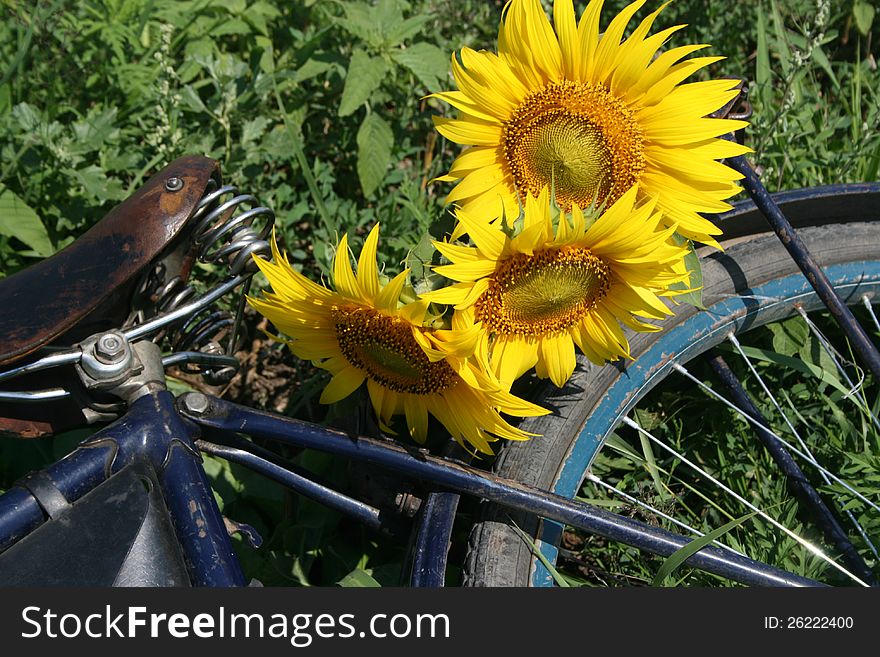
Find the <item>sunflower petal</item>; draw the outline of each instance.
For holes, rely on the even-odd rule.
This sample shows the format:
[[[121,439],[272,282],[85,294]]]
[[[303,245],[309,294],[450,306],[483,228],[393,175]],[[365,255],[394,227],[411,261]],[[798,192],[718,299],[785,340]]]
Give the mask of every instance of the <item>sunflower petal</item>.
[[[331,404],[339,401],[347,397],[357,389],[366,380],[366,375],[360,370],[354,367],[350,366],[333,376],[330,381],[324,389],[319,400],[321,404]]]
[[[336,288],[339,293],[351,299],[358,299],[362,296],[349,259],[347,235],[343,235],[337,248],[333,263],[333,281]]]
[[[377,268],[376,256],[379,232],[379,224],[377,223],[370,232],[364,244],[358,261],[357,278],[358,283],[365,296],[372,300],[378,296],[380,287]]]

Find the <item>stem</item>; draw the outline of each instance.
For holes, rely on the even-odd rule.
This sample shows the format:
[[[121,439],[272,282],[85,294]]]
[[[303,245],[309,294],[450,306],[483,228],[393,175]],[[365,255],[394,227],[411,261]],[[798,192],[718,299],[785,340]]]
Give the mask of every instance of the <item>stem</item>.
[[[274,62],[274,49],[270,46],[270,54],[272,58],[272,76],[273,88],[276,101],[281,111],[285,127],[291,140],[295,157],[304,177],[310,193],[325,226],[332,235],[338,232],[338,225],[332,218],[325,205],[322,197],[318,189],[317,183],[306,157],[298,133],[290,123],[289,116],[278,88]]]

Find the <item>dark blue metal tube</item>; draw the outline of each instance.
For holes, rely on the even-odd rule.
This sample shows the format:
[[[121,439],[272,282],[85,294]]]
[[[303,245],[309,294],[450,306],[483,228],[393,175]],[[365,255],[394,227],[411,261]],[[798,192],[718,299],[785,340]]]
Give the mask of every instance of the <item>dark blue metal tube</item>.
[[[202,451],[239,464],[276,481],[300,494],[320,502],[330,508],[353,518],[373,530],[382,531],[382,525],[379,510],[312,481],[301,475],[241,449],[220,445],[199,440],[196,445]]]
[[[45,519],[45,514],[37,502],[29,492],[21,488],[13,487],[0,497],[0,551],[3,551],[43,523]]]
[[[421,510],[421,520],[415,541],[410,582],[412,586],[437,588],[444,586],[449,545],[455,516],[460,498],[459,494],[447,492],[432,492],[427,497]]]
[[[201,464],[201,458],[193,442],[195,427],[185,422],[177,413],[172,396],[166,390],[141,397],[132,404],[125,416],[89,438],[75,451],[46,470],[59,490],[69,502],[73,502],[126,465],[141,460],[149,461],[157,473],[169,512],[187,561],[193,584],[201,586],[240,586],[246,583],[219,510]],[[31,494],[21,488],[13,488],[0,498],[0,549],[7,547],[44,522],[44,514]]]
[[[691,539],[582,503],[577,502],[455,462],[428,455],[415,456],[399,445],[361,437],[353,437],[315,425],[256,411],[215,398],[210,398],[205,412],[189,415],[197,422],[216,429],[239,432],[252,436],[325,452],[370,463],[451,490],[469,494],[580,528],[586,531],[666,557],[689,543]],[[690,557],[686,563],[691,566],[751,585],[772,586],[815,586],[819,583],[740,556],[721,548],[707,547]]]
[[[74,502],[103,481],[109,476],[109,465],[115,450],[112,443],[101,441],[102,432],[98,432],[90,440],[92,446],[79,448],[61,460],[47,468],[46,472],[68,502]],[[36,528],[46,520],[45,514],[30,492],[23,488],[14,486],[0,497],[0,551],[4,550]]]
[[[201,458],[193,442],[195,428],[182,420],[175,407],[173,396],[165,390],[140,397],[131,405],[123,423],[117,422],[104,432],[113,435],[119,445],[119,452],[114,462],[114,469],[122,468],[129,460],[146,457],[154,464],[169,512],[195,586],[244,586],[246,582],[209,483],[201,465]]]
[[[845,564],[859,577],[876,586],[876,577],[861,558],[840,524],[814,487],[810,483],[805,474],[779,440],[763,428],[769,425],[758,408],[754,404],[739,380],[721,356],[709,357],[709,364],[730,393],[733,401],[743,412],[757,422],[756,433],[788,480],[793,491],[801,503],[812,512],[826,536],[842,553]]]
[[[73,502],[83,496],[109,477],[111,473],[112,463],[116,450],[112,443],[103,441],[103,432],[98,432],[76,450],[58,462],[50,466],[46,470],[58,488],[62,492],[69,502]]]
[[[875,377],[880,378],[880,352],[855,318],[850,310],[837,294],[822,270],[815,261],[806,246],[761,182],[759,176],[743,155],[726,160],[729,165],[744,176],[744,186],[756,205],[767,219],[774,231],[813,287],[818,295],[850,340],[856,352]]]

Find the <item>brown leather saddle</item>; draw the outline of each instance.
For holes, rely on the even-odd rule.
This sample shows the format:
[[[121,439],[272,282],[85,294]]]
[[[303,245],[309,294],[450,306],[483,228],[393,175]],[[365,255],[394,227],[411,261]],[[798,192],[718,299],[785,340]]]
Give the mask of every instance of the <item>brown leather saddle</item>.
[[[182,271],[176,272],[184,278],[189,274],[194,252],[186,227],[212,179],[220,180],[219,166],[215,160],[199,156],[183,156],[165,167],[82,236],[57,254],[0,281],[0,371],[26,362],[34,357],[37,350],[48,345],[70,346],[94,332],[119,327],[129,314],[134,290],[148,268],[166,252],[183,249],[188,255],[179,261]],[[24,437],[44,436],[85,422],[79,407],[72,399],[36,404],[0,403],[0,433]],[[51,381],[54,386],[63,385],[59,378],[66,375],[56,369],[3,382],[0,389],[32,389]]]

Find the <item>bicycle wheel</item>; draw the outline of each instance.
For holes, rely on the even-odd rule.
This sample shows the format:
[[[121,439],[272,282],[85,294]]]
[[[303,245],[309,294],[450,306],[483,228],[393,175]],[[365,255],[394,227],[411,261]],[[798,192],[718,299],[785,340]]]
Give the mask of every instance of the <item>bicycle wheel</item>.
[[[630,335],[633,362],[598,367],[580,357],[575,374],[564,388],[558,389],[548,382],[540,384],[531,399],[553,410],[552,415],[528,420],[522,428],[542,436],[527,442],[505,445],[493,467],[498,474],[569,497],[577,495],[596,458],[610,436],[653,388],[677,372],[676,367],[685,365],[728,338],[800,313],[823,309],[821,303],[776,236],[770,233],[740,235],[724,244],[725,252],[702,253],[704,311],[681,305],[659,333]],[[799,233],[840,294],[850,305],[880,299],[880,188],[862,186],[857,189],[833,188],[811,203],[816,194],[802,191],[789,195],[789,205],[781,204],[795,225],[820,224],[799,229]],[[472,528],[463,578],[468,586],[552,586],[551,574],[535,557],[532,546],[516,528],[523,530],[551,562],[556,558],[562,527],[485,503],[480,520]],[[816,205],[828,208],[835,198],[838,202],[836,211],[816,214]],[[855,204],[847,191],[860,197]],[[748,209],[733,214],[756,214]]]

